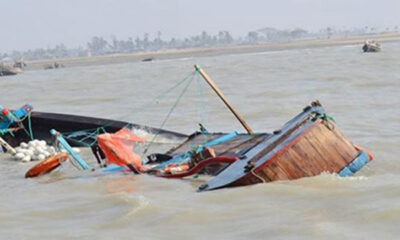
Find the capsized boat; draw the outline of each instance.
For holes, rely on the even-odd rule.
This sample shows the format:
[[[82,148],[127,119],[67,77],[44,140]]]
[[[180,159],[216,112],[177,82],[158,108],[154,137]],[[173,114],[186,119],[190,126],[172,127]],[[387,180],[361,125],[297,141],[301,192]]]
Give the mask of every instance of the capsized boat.
[[[165,178],[182,178],[196,175],[200,173],[214,176],[211,180],[199,187],[199,191],[213,190],[228,187],[244,186],[259,183],[265,183],[280,180],[292,180],[304,177],[316,176],[324,172],[335,173],[342,177],[351,176],[361,169],[366,164],[374,158],[371,154],[350,142],[341,132],[333,120],[326,112],[318,101],[314,101],[300,113],[277,130],[272,133],[219,133],[197,132],[191,135],[182,143],[164,153],[150,155],[146,164],[132,151],[132,147],[122,147],[127,140],[121,140],[121,135],[113,137],[108,134],[107,139],[99,139],[100,146],[105,153],[104,157],[111,163],[119,165],[135,165],[130,167],[136,173],[144,173]]]
[[[100,150],[103,150],[103,156],[108,162],[122,166],[127,165],[134,173],[144,173],[166,178],[183,178],[201,173],[213,176],[211,180],[199,187],[199,191],[213,190],[228,187],[233,187],[282,180],[293,180],[298,178],[315,176],[324,172],[335,173],[343,177],[352,175],[358,171],[373,158],[372,154],[353,144],[340,131],[333,120],[318,101],[313,102],[300,113],[277,130],[272,133],[255,133],[252,129],[233,107],[213,81],[200,67],[196,66],[196,70],[201,74],[246,129],[247,133],[210,133],[204,129],[191,135],[182,143],[163,153],[149,155],[147,160],[140,159],[139,155],[132,152],[132,147],[127,147],[123,143],[129,142],[124,132],[114,137],[108,134],[105,138],[99,137]],[[135,135],[128,138],[134,139]]]
[[[148,174],[164,178],[182,178],[204,174],[213,176],[210,180],[199,187],[197,191],[206,191],[229,187],[234,187],[283,180],[291,180],[318,175],[325,172],[334,173],[342,177],[353,175],[374,158],[371,153],[355,145],[343,135],[333,120],[318,101],[314,101],[295,117],[283,125],[280,129],[270,133],[264,132],[258,133],[253,130],[228,101],[221,91],[211,79],[200,67],[196,65],[196,72],[202,76],[237,118],[248,133],[210,133],[201,124],[201,131],[188,136],[180,135],[183,141],[165,152],[149,154],[145,151],[138,153],[134,151],[136,144],[151,144],[154,139],[150,140],[136,136],[130,129],[123,128],[113,133],[97,133],[97,147],[94,152],[100,166],[101,171],[107,172],[124,171],[132,172],[136,174]],[[66,150],[82,171],[95,169],[83,159],[70,147],[61,134],[52,129],[51,134],[55,136],[60,147]],[[51,162],[45,162],[51,167],[60,165],[57,157]],[[180,136],[176,133],[157,131],[161,133]],[[40,169],[45,173],[49,169]]]
[[[308,106],[298,115],[288,122],[280,129],[271,134],[265,134],[261,141],[256,142],[250,146],[236,147],[237,150],[233,153],[224,153],[223,155],[237,158],[238,159],[226,167],[207,183],[200,186],[199,191],[212,190],[225,187],[242,186],[258,183],[262,183],[280,180],[292,180],[304,177],[309,177],[318,175],[324,172],[336,173],[340,176],[350,176],[359,170],[372,159],[372,156],[364,150],[350,142],[340,131],[336,125],[329,117],[318,101]]]
[[[378,43],[372,40],[366,40],[362,48],[363,52],[377,52],[381,51],[381,45]]]
[[[113,133],[123,128],[127,128],[133,131],[142,131],[150,135],[156,134],[169,139],[175,139],[179,141],[186,138],[187,135],[175,132],[122,121],[84,116],[67,114],[54,113],[34,111],[31,105],[27,104],[16,110],[9,110],[0,106],[0,134],[11,146],[15,147],[19,145],[23,142],[27,142],[34,139],[44,140],[48,143],[52,143],[54,139],[50,132],[51,129],[56,129],[64,135],[68,143],[74,147],[88,147],[96,145],[97,138],[97,134],[108,132]]]

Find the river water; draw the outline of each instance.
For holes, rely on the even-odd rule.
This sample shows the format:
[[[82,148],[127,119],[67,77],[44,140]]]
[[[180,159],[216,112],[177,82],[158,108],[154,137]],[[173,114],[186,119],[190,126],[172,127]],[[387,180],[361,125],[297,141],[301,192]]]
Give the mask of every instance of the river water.
[[[382,52],[366,54],[361,52],[360,46],[341,46],[283,51],[153,61],[48,70],[28,71],[20,75],[0,78],[0,104],[14,109],[26,103],[31,103],[37,110],[85,115],[124,120],[159,127],[183,90],[184,83],[156,100],[154,99],[193,72],[193,64],[200,64],[216,82],[253,128],[260,132],[271,132],[298,113],[313,100],[318,99],[335,119],[340,128],[348,138],[375,154],[375,159],[352,178],[342,178],[329,174],[287,182],[278,182],[200,193],[195,192],[204,179],[167,180],[143,175],[91,173],[80,172],[67,166],[49,175],[34,179],[24,179],[24,174],[34,163],[19,163],[2,154],[0,164],[1,197],[0,204],[0,239],[391,239],[399,237],[400,207],[400,42],[385,44]],[[204,83],[195,78],[165,125],[166,129],[189,133],[198,129],[197,123],[201,122],[211,131],[229,132],[243,129]],[[92,158],[87,151],[82,151],[85,158]]]

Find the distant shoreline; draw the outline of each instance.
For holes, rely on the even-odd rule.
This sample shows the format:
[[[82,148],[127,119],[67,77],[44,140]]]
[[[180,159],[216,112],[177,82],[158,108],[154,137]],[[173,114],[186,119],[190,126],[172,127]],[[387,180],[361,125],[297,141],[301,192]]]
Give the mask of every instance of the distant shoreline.
[[[103,65],[119,63],[134,62],[142,61],[143,59],[154,58],[155,60],[166,59],[172,59],[188,57],[193,57],[214,56],[226,54],[237,54],[244,53],[261,52],[307,48],[324,47],[342,45],[360,45],[360,52],[361,50],[361,46],[366,39],[373,39],[379,42],[387,42],[400,41],[400,32],[392,32],[394,33],[389,33],[369,35],[342,37],[334,37],[327,39],[306,39],[287,42],[268,43],[264,43],[252,45],[243,45],[225,46],[205,48],[177,49],[168,49],[152,52],[148,52],[124,54],[119,54],[73,58],[62,58],[41,60],[27,61],[27,70],[43,69],[45,65],[54,63],[55,62],[65,65],[65,67],[88,66]]]

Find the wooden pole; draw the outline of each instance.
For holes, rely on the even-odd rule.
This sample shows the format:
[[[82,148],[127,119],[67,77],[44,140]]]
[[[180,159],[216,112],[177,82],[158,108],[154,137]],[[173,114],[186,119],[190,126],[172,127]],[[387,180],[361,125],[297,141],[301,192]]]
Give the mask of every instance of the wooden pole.
[[[208,75],[204,70],[199,67],[201,66],[196,65],[194,66],[196,70],[204,79],[210,86],[225,104],[240,122],[249,134],[253,134],[254,133],[252,129],[247,123],[239,114],[236,110],[229,102],[222,92],[215,83]]]
[[[15,155],[16,154],[16,150],[7,143],[4,139],[0,137],[0,147],[3,146],[7,151],[8,152],[12,155]]]

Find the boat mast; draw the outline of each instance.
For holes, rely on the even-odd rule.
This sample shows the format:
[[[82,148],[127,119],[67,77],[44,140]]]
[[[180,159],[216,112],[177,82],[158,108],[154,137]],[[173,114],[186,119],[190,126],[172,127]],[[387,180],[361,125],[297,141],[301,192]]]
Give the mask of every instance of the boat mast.
[[[204,70],[200,68],[200,66],[196,64],[195,66],[194,66],[196,70],[204,79],[210,86],[225,104],[235,116],[246,130],[249,134],[253,134],[254,132],[250,126],[247,123],[240,115],[236,110],[229,102],[222,92],[215,83],[208,75]]]

